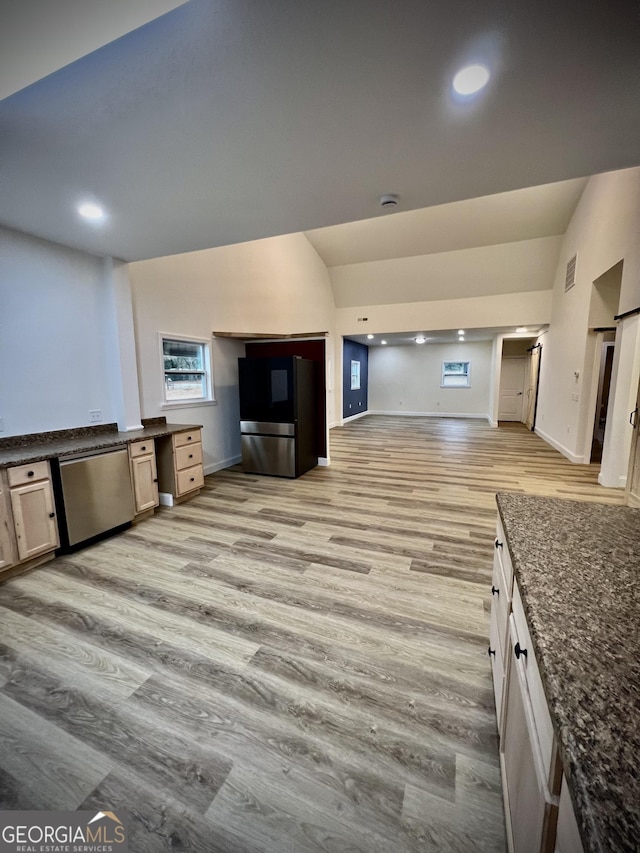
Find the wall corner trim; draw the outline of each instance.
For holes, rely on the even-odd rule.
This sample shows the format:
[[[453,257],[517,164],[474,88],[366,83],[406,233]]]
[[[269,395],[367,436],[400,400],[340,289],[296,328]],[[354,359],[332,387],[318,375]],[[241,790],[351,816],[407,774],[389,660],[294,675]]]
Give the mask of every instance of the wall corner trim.
[[[574,464],[589,464],[585,461],[584,456],[575,454],[563,445],[537,427],[536,427],[534,431],[539,437],[553,448],[559,452]]]
[[[208,475],[240,463],[242,458],[240,454],[236,456],[230,457],[214,463],[210,463],[204,466],[204,471],[205,475]]]
[[[603,472],[601,470],[598,475],[598,483],[602,486],[606,488],[626,488],[627,479],[626,475],[622,475],[617,478],[610,480],[605,476],[603,476]]]
[[[330,458],[328,457],[319,457],[318,460],[318,466],[323,467],[329,467],[330,463]]]
[[[342,425],[357,419],[361,418],[370,413],[368,410],[366,411],[357,413],[357,414],[342,419],[341,424]],[[340,421],[339,423],[338,425],[340,425]]]

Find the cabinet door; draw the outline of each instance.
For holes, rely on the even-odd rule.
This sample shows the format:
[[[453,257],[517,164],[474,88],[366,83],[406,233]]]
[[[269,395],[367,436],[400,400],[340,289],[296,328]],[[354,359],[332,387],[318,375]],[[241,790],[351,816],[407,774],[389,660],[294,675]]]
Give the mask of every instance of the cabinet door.
[[[159,505],[156,461],[155,454],[150,455],[137,457],[131,460],[136,514],[142,512]]]
[[[533,718],[526,682],[522,668],[522,658],[516,660],[514,656],[510,661],[505,700],[504,732],[501,747],[508,808],[508,818],[514,853],[543,853],[549,849],[555,836],[557,816],[557,804],[553,802],[546,789]],[[510,632],[511,654],[518,637],[513,627]]]
[[[11,499],[18,552],[20,560],[28,559],[55,549],[59,544],[52,489],[50,480],[44,480],[11,489]]]
[[[566,780],[567,779],[563,779],[560,798],[555,849],[555,853],[583,853],[583,847]]]
[[[15,534],[11,514],[10,508],[8,504],[8,491],[0,479],[0,570],[6,569],[15,564],[16,560]]]

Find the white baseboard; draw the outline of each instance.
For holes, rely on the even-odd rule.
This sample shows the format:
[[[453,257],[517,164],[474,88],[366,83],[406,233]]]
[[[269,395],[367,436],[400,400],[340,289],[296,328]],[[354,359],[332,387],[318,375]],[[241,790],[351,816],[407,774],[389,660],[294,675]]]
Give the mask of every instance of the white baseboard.
[[[162,506],[168,506],[170,507],[174,505],[174,498],[172,494],[159,492],[159,504]]]
[[[498,421],[494,421],[488,414],[486,418],[489,424],[492,428],[496,428],[499,426]]]
[[[367,410],[368,411],[360,412],[342,419],[341,424],[343,425],[354,420],[359,419],[371,413]]]
[[[440,411],[433,412],[413,411],[368,410],[367,414],[377,415],[400,416],[434,418],[456,418],[479,419],[488,420],[487,414],[473,413],[444,412]]]
[[[342,426],[342,421],[334,421],[336,422],[332,422],[329,424],[329,428],[330,430],[337,427]]]
[[[542,430],[536,427],[534,431],[538,436],[568,459],[574,464],[588,464],[588,459],[586,462],[584,456],[575,454],[559,442],[558,442]]]
[[[598,475],[598,483],[602,486],[608,488],[626,488],[627,480],[627,475],[621,475],[616,478],[615,476],[610,478],[603,474],[602,469]]]
[[[327,467],[330,465],[330,461],[329,457],[319,457],[318,460],[318,466],[323,467]]]
[[[217,462],[208,464],[209,465],[204,466],[204,474],[208,475],[232,466],[241,462],[242,457],[238,455]]]

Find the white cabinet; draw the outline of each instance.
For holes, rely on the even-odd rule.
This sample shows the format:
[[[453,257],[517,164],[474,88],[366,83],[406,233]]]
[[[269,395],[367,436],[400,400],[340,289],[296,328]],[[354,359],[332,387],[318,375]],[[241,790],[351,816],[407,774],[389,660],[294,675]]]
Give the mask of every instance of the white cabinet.
[[[53,551],[59,546],[58,532],[49,463],[44,461],[31,464],[9,468],[7,472],[14,529],[19,561],[25,561]]]
[[[513,657],[509,662],[505,696],[504,723],[500,748],[506,811],[507,834],[511,843],[510,848],[517,853],[542,853],[553,850],[559,798],[550,791],[547,781],[551,769],[545,762],[540,745],[526,669],[532,650],[522,645],[517,632],[515,620],[512,614],[509,620],[509,644]]]
[[[157,470],[155,448],[153,440],[136,441],[129,444],[129,453],[136,515],[151,513],[159,503]]]
[[[491,590],[492,600],[489,639],[490,637],[489,654],[492,665],[494,690],[498,727],[500,732],[502,727],[504,683],[505,682],[508,646],[507,636],[508,630],[508,619],[511,607],[513,572],[508,553],[504,554],[506,546],[503,531],[499,522],[496,538],[494,544],[494,561]]]
[[[568,787],[565,779],[563,779],[560,797],[557,825],[557,829],[555,845],[555,853],[583,853],[583,847],[580,836],[577,822],[575,816]]]
[[[492,597],[489,652],[492,661],[494,688],[500,745],[500,754],[508,845],[510,853],[569,853],[575,853],[572,847],[557,846],[562,769],[548,705],[520,592],[501,523],[498,522],[491,593]]]

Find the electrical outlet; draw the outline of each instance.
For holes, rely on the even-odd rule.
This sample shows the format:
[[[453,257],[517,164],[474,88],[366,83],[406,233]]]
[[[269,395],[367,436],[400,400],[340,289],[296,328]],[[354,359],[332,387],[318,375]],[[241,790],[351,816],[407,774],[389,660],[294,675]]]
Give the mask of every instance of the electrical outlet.
[[[89,419],[90,423],[97,423],[101,422],[102,418],[102,410],[98,409],[94,410],[89,410]]]

